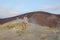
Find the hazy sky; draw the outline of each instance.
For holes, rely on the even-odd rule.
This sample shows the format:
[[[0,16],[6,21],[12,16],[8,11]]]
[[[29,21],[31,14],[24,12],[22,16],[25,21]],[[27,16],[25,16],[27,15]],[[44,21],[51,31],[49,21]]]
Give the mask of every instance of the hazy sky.
[[[28,12],[35,11],[45,11],[57,14],[60,14],[60,0],[0,0],[0,18],[4,18],[13,16],[17,15]]]

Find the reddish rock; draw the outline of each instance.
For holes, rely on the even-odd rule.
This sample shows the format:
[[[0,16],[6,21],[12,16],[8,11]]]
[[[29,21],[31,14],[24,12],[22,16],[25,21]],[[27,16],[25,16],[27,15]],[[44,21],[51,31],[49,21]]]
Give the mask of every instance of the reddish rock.
[[[27,15],[29,19],[29,22],[33,22],[37,24],[45,26],[49,26],[53,27],[54,25],[54,27],[58,25],[60,22],[60,15],[48,13],[49,12],[38,11],[33,12],[27,13],[13,17],[9,18],[0,19],[0,24],[3,24],[13,20],[16,20],[18,16],[18,18],[23,18],[24,15]],[[53,20],[52,16],[52,14],[55,18]],[[49,18],[50,18],[50,19],[49,20]],[[51,22],[51,20],[52,20],[52,21]]]

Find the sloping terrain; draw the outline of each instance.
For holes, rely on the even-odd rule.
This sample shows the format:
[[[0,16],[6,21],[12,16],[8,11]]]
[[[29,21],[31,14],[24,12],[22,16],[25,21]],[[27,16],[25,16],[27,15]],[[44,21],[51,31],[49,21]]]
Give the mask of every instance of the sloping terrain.
[[[19,20],[14,20],[14,21],[9,22],[0,26],[1,29],[0,29],[0,40],[58,40],[58,35],[57,32],[59,32],[59,30],[57,28],[50,28],[46,26],[42,26],[37,24],[29,23],[27,24],[27,27],[26,30],[23,31],[21,31],[23,29],[21,28],[21,22],[22,22],[20,19]],[[7,25],[10,25],[10,26],[7,26]],[[59,35],[60,35],[60,34]],[[60,38],[60,37],[59,37]],[[60,39],[59,40],[60,40]]]
[[[49,12],[38,11],[33,12],[27,13],[13,17],[10,18],[0,19],[0,24],[3,24],[13,20],[16,20],[17,18],[17,17],[21,19],[25,16],[23,15],[27,15],[28,19],[29,17],[29,22],[32,22],[40,25],[53,27],[57,27],[59,25],[60,27],[60,15],[48,13]],[[50,18],[50,19],[49,20],[49,18]]]
[[[36,12],[32,12],[21,15],[9,18],[1,19],[0,20],[0,40],[60,40],[60,16],[59,15],[51,14],[47,12],[38,11]],[[22,20],[21,20],[26,14],[29,20],[29,24],[28,22],[26,30],[22,30],[22,25],[21,27]],[[17,19],[18,16],[19,19]],[[50,29],[50,27],[51,27],[51,28]]]

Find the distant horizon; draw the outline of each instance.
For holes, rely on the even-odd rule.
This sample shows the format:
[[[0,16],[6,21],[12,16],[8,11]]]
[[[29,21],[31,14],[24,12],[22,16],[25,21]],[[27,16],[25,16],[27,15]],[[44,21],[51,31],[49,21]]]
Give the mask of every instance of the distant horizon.
[[[60,0],[0,0],[0,18],[6,18],[18,15],[29,12],[38,11],[44,11],[49,12],[53,14],[60,14]]]
[[[0,18],[1,19],[8,18],[16,16],[21,15],[28,13],[31,13],[29,12],[25,12],[27,13],[23,13],[16,15],[8,17],[6,17]],[[50,12],[44,11],[39,11],[42,12],[46,12],[50,14],[55,14]],[[38,11],[30,11],[33,12],[40,12]],[[57,13],[56,15],[58,15]],[[59,13],[59,15],[60,15],[60,14]]]

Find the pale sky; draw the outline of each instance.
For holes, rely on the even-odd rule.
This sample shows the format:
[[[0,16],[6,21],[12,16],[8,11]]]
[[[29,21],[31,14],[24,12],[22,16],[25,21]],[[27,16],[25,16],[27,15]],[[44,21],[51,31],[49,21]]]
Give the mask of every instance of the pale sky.
[[[44,11],[56,14],[60,14],[60,0],[0,0],[0,18],[5,18],[14,16],[23,14],[24,13],[35,11]]]

